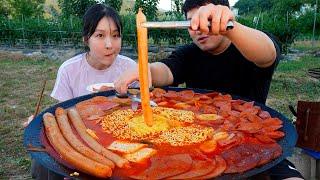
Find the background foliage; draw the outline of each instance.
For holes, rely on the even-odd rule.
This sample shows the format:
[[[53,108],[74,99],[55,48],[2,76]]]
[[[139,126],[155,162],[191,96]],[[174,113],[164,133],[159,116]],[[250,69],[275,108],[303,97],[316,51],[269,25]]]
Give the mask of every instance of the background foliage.
[[[238,8],[240,16],[239,21],[251,27],[255,28],[272,33],[278,37],[283,44],[283,48],[286,52],[287,49],[294,41],[299,35],[312,34],[314,21],[315,7],[315,0],[272,0],[239,0],[234,7]],[[320,20],[319,7],[317,11],[316,33],[319,37],[320,34]]]
[[[156,20],[157,18],[157,13],[158,9],[157,6],[159,2],[159,0],[136,0],[135,3],[134,7],[135,15],[138,12],[139,8],[142,8],[143,13],[144,13],[149,21],[152,20]]]
[[[43,16],[44,11],[43,9],[44,1],[46,0],[5,0],[4,2],[6,3],[7,1],[8,11],[8,15],[10,14],[15,17],[17,17],[23,15],[26,17],[32,17]]]
[[[87,8],[88,8],[92,5],[96,3],[96,1],[94,0],[59,0],[59,4],[61,8],[62,12],[62,15],[66,17],[74,16],[78,17],[82,17],[84,14]]]
[[[53,11],[49,12],[53,15],[49,18],[43,16],[44,7],[43,5],[45,0],[3,0],[0,4],[0,43],[14,45],[30,45],[42,43],[45,44],[60,43],[64,44],[81,45],[81,18],[87,8],[96,2],[93,0],[58,0],[61,12]],[[239,17],[236,19],[241,23],[254,28],[271,33],[278,37],[283,44],[283,49],[286,50],[294,41],[297,37],[312,36],[315,10],[315,0],[240,0],[234,5],[239,11]],[[166,12],[161,12],[156,8],[160,0],[140,0],[132,1],[132,8],[133,12],[127,9],[120,11],[124,0],[102,0],[101,2],[113,7],[121,13],[124,29],[123,38],[124,44],[135,46],[136,40],[135,14],[141,6],[149,21],[178,20],[184,19],[182,8],[183,0],[172,0],[172,11]],[[186,30],[165,30],[155,29],[149,31],[149,35],[150,43],[157,44],[168,44],[173,45],[185,43],[191,41]],[[317,13],[316,30],[316,37],[320,37],[320,16],[318,7]]]
[[[122,4],[122,0],[105,0],[105,4],[107,4],[109,6],[113,7],[116,11],[120,12]]]

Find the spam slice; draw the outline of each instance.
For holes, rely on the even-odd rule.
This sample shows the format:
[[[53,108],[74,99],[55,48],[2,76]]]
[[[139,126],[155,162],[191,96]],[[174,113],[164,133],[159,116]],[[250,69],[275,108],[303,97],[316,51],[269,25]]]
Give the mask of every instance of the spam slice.
[[[198,177],[203,176],[209,173],[215,169],[215,161],[197,160],[193,160],[192,167],[189,171],[186,172],[176,176],[171,177],[168,179],[195,179]]]
[[[151,166],[147,169],[139,174],[130,176],[130,178],[137,179],[151,179],[155,180],[158,179],[162,179],[177,175],[186,172],[191,169],[192,165],[192,159],[190,155],[188,154],[178,154],[174,155],[158,157],[155,157],[151,158]]]
[[[199,177],[196,178],[203,179],[211,179],[216,177],[220,175],[225,171],[227,166],[226,162],[221,156],[217,155],[215,157],[216,165],[214,169],[209,173],[203,176]]]
[[[137,151],[142,148],[147,146],[146,144],[136,143],[132,143],[121,141],[115,141],[107,147],[109,148],[107,149],[114,151],[127,154],[130,153],[136,152]]]
[[[131,162],[139,163],[145,161],[147,159],[148,159],[153,156],[156,152],[156,150],[151,148],[143,148],[133,153],[129,154],[125,154],[124,157],[125,158]]]
[[[222,118],[223,117],[216,114],[201,114],[196,116],[199,120],[210,121],[214,121]]]

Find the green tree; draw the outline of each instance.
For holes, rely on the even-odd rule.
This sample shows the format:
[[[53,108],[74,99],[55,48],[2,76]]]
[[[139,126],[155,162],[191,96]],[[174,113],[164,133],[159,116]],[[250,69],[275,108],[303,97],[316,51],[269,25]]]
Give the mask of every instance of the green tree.
[[[253,14],[259,12],[264,12],[272,10],[274,12],[281,13],[285,13],[289,12],[289,13],[297,11],[300,11],[300,8],[305,4],[315,4],[315,0],[280,0],[282,1],[276,0],[239,0],[235,5],[234,7],[239,9],[239,13],[240,15],[247,14]]]
[[[122,4],[122,0],[105,0],[105,4],[109,6],[114,8],[116,11],[120,12]]]
[[[274,12],[278,14],[285,14],[287,13],[292,14],[292,13],[300,11],[301,7],[305,4],[306,4],[307,0],[303,1],[299,0],[283,0],[281,1],[277,0],[273,0],[273,12]]]
[[[14,9],[12,15],[16,17],[22,15],[26,17],[32,17],[43,16],[44,10],[44,4],[45,0],[13,0],[15,1],[11,1],[11,5]]]
[[[134,9],[136,14],[138,12],[139,8],[142,8],[143,10],[143,12],[146,16],[148,21],[149,20],[156,20],[157,16],[157,12],[158,10],[157,6],[159,2],[159,0],[136,0],[135,3]]]
[[[299,25],[300,29],[303,34],[312,34],[313,30],[314,20],[314,11],[313,9],[306,12],[299,17]],[[316,34],[320,35],[320,14],[318,9],[318,11],[316,21]]]
[[[239,0],[235,5],[234,7],[239,9],[239,13],[240,15],[244,14],[248,14],[257,13],[261,11],[265,11],[270,10],[273,6],[273,0]]]
[[[98,3],[94,0],[59,0],[59,5],[62,11],[62,14],[63,16],[69,18],[67,17],[74,16],[79,17],[81,18],[85,13],[88,8],[94,4]]]
[[[5,17],[9,16],[11,11],[12,11],[12,9],[11,5],[10,0],[2,0],[2,3],[0,3],[0,16],[5,16]]]
[[[290,44],[294,42],[295,38],[299,36],[303,32],[312,29],[313,25],[313,18],[312,13],[302,13],[301,9],[305,4],[315,5],[315,0],[276,0],[240,0],[236,3],[235,7],[239,8],[239,14],[243,15],[239,18],[246,23],[243,23],[252,27],[269,32],[270,32],[277,36],[283,44],[283,50],[286,51]],[[257,19],[258,17],[259,21],[258,24],[253,24],[251,19]],[[257,15],[259,11],[259,16]]]
[[[183,14],[183,9],[182,11],[183,4],[183,0],[174,0],[170,1],[172,2],[174,6],[173,7],[173,11],[174,11],[180,14]]]

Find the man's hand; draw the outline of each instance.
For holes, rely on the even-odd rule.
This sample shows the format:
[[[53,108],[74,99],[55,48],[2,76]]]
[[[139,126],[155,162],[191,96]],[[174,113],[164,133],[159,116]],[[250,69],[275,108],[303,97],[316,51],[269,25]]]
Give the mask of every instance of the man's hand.
[[[271,66],[274,62],[277,56],[276,46],[270,38],[264,33],[260,31],[243,25],[237,22],[234,22],[234,27],[231,31],[227,31],[227,24],[229,20],[234,21],[235,19],[233,12],[226,6],[216,5],[210,3],[210,4],[193,9],[187,12],[187,18],[191,20],[191,30],[197,32],[201,31],[202,34],[218,35],[222,35],[227,38],[232,42],[245,58],[254,63],[259,67],[264,68]],[[208,23],[211,22],[211,29],[208,28]]]
[[[193,13],[192,17],[187,17],[192,19],[191,20],[191,29],[195,31],[199,29],[202,33],[207,34],[209,33],[209,31],[214,35],[218,35],[221,34],[223,35],[227,33],[227,23],[231,20],[232,22],[235,18],[233,12],[226,6],[219,5],[215,5],[210,3],[211,4],[205,5],[207,6],[202,6]],[[211,23],[211,29],[209,30],[208,25],[210,21]]]

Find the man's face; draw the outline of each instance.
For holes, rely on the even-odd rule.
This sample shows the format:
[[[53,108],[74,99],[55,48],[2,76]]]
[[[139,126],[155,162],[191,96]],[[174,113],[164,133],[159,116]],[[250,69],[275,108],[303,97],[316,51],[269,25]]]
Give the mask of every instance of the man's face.
[[[195,31],[189,28],[188,31],[193,41],[201,50],[206,51],[213,51],[218,48],[221,43],[223,40],[223,36],[219,35],[210,35],[210,33],[208,34],[203,34],[199,31]],[[187,19],[190,20],[195,12],[199,9],[198,8],[194,8],[187,12]]]

